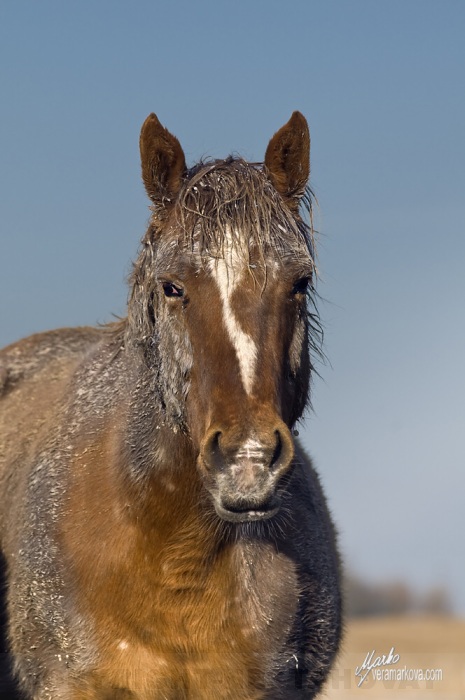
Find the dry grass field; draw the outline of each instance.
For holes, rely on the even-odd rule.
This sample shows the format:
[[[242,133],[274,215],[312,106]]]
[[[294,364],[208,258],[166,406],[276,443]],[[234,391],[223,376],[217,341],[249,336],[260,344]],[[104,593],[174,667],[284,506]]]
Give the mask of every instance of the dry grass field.
[[[343,649],[335,669],[321,697],[327,700],[421,700],[430,698],[434,700],[465,700],[465,621],[447,617],[400,616],[350,620],[347,624]],[[383,674],[390,669],[390,674],[376,679],[370,671],[365,681],[358,687],[360,679],[355,676],[355,669],[363,664],[368,654],[375,650],[370,663],[383,654],[387,657],[392,647],[399,658],[394,664],[380,666],[374,671]],[[439,670],[442,678],[434,680],[419,680],[418,668],[422,671]]]

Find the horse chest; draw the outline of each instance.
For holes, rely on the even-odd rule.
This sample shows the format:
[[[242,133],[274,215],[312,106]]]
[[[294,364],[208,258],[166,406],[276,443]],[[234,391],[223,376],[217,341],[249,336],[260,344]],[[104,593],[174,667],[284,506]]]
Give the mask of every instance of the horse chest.
[[[118,617],[113,617],[113,632],[100,641],[100,673],[108,686],[128,689],[138,698],[188,698],[247,699],[265,697],[258,691],[265,678],[279,661],[295,615],[298,594],[295,571],[290,561],[267,546],[258,553],[253,546],[233,545],[205,568],[196,566],[196,573],[190,570],[187,561],[161,560],[158,572],[142,567],[132,585],[133,601],[128,586],[125,605],[121,601]],[[134,602],[139,609],[136,616]]]

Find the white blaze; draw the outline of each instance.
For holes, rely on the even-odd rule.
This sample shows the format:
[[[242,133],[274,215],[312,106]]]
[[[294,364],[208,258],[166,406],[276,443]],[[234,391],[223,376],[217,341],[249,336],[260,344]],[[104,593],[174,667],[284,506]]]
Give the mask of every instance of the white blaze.
[[[241,329],[231,306],[231,297],[243,273],[245,266],[233,244],[230,235],[225,243],[225,258],[212,260],[210,264],[210,270],[219,288],[223,309],[223,318],[230,339],[236,352],[240,368],[242,381],[246,392],[250,395],[254,383],[257,354],[257,346],[251,337]]]

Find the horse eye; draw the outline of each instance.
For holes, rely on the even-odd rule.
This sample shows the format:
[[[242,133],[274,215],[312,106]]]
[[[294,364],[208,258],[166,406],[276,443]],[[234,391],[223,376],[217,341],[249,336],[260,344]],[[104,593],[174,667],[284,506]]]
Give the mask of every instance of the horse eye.
[[[301,294],[305,294],[307,292],[310,281],[310,277],[304,277],[296,281],[293,287],[292,292],[293,295]]]
[[[182,297],[185,291],[180,287],[170,282],[163,282],[163,288],[165,296],[170,297]]]

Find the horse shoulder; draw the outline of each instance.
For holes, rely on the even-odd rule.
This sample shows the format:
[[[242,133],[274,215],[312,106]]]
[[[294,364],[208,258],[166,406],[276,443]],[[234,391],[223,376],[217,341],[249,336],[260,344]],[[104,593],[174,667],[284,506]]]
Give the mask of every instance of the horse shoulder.
[[[95,328],[68,328],[36,334],[10,345],[0,351],[0,500],[2,504],[0,511],[0,534],[3,517],[7,518],[8,505],[27,477],[28,468],[32,463],[42,441],[55,424],[59,407],[66,393],[66,388],[74,371],[89,351],[102,338],[102,331]]]

